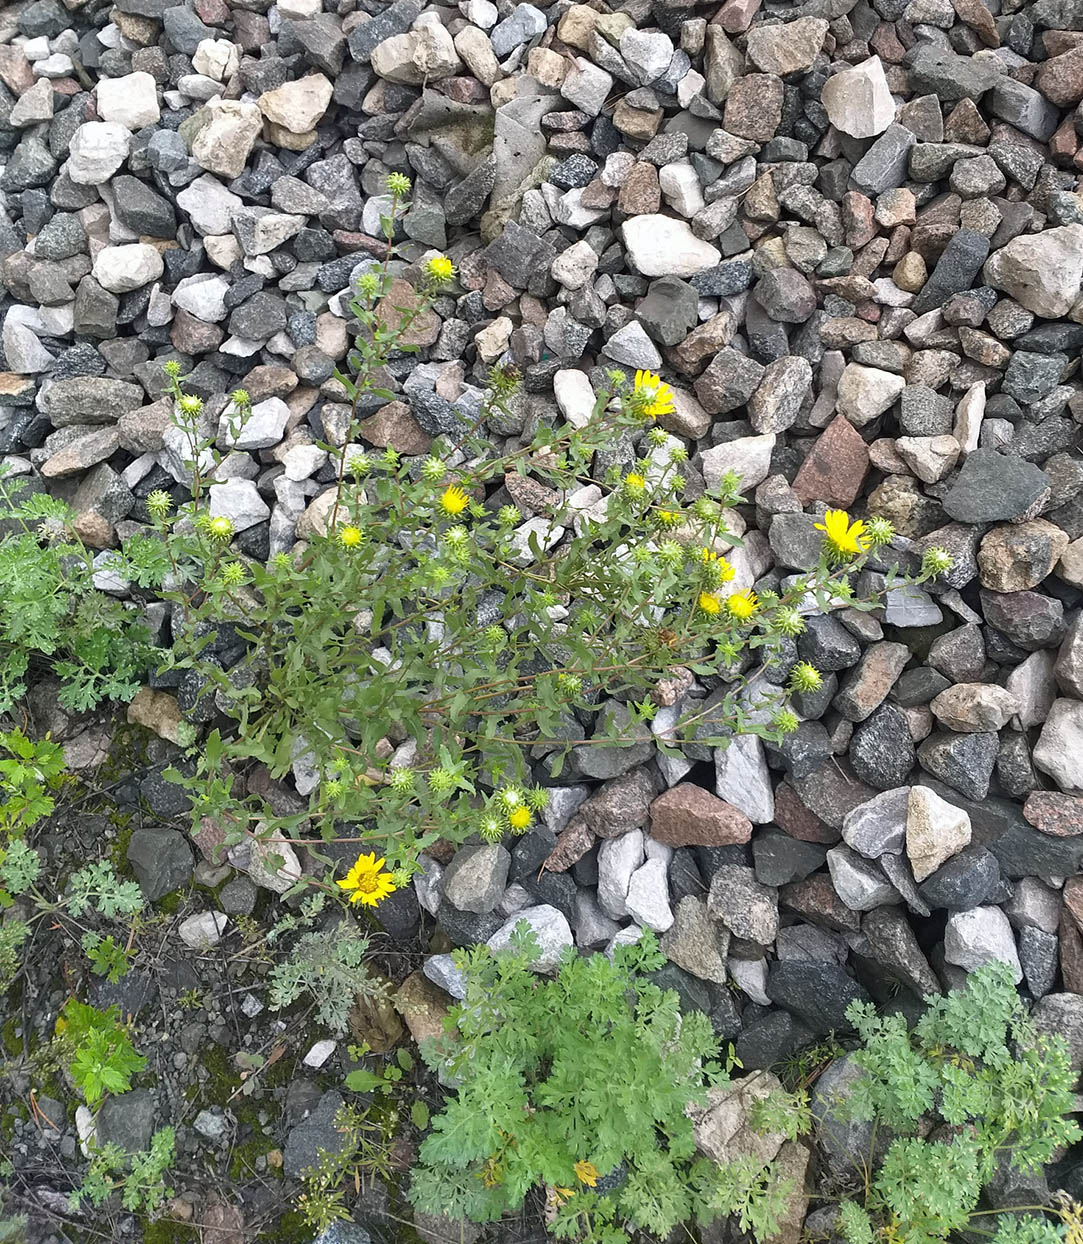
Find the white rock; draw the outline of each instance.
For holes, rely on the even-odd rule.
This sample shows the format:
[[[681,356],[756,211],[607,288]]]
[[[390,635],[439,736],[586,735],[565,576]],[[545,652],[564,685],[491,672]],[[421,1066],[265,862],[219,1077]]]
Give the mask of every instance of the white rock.
[[[291,81],[262,94],[258,101],[259,108],[268,121],[281,126],[292,133],[300,134],[313,130],[326,111],[333,94],[333,85],[323,73],[315,73],[295,81]]]
[[[1061,790],[1076,794],[1083,794],[1083,702],[1062,698],[1054,701],[1031,757],[1037,767],[1052,777]]]
[[[98,252],[93,264],[92,275],[104,289],[118,294],[138,289],[161,277],[164,271],[164,263],[160,254],[153,246],[143,243],[134,243],[125,245],[105,247]]]
[[[228,39],[204,39],[199,42],[192,61],[195,72],[221,83],[226,81],[239,70],[240,58],[240,49]]]
[[[18,129],[52,119],[54,114],[53,87],[47,79],[42,78],[20,96],[11,110],[8,120],[11,127]]]
[[[337,1042],[330,1039],[322,1039],[313,1044],[302,1060],[304,1065],[316,1069],[321,1068],[334,1053],[337,1047]]]
[[[965,811],[949,803],[930,788],[918,785],[910,789],[908,804],[906,834],[906,852],[911,864],[915,881],[920,882],[928,877],[971,842],[972,830],[970,817]]]
[[[988,285],[1005,292],[1034,314],[1051,319],[1066,316],[1078,299],[1083,278],[1083,224],[1074,223],[1065,226],[1017,236],[991,255],[984,265],[983,278]]]
[[[470,22],[483,30],[489,30],[495,25],[499,18],[499,12],[495,4],[488,0],[460,0],[458,7],[461,14]]]
[[[721,253],[717,248],[695,236],[687,222],[659,214],[646,214],[630,218],[620,226],[621,235],[631,263],[640,274],[649,277],[669,276],[686,277],[715,266],[721,261]]]
[[[985,906],[950,914],[948,918],[944,936],[944,954],[947,962],[963,968],[969,972],[994,962],[1005,962],[1012,968],[1016,984],[1022,980],[1023,975],[1009,919],[999,907]]]
[[[705,204],[700,178],[689,161],[678,161],[661,167],[658,172],[660,189],[668,205],[686,219],[693,217]]]
[[[9,313],[4,322],[1,339],[8,369],[18,375],[32,375],[47,371],[54,360],[54,356],[42,345],[34,331],[25,324],[19,322]]]
[[[242,199],[230,191],[213,176],[202,174],[177,195],[177,204],[188,216],[195,230],[202,235],[228,235],[230,231],[233,213],[244,206]]]
[[[287,405],[281,398],[271,397],[252,406],[250,416],[242,422],[241,417],[231,404],[226,407],[221,416],[218,431],[218,440],[225,447],[246,450],[273,448],[281,442],[290,413]]]
[[[74,65],[71,57],[63,53],[54,53],[44,59],[37,61],[34,66],[34,73],[36,77],[41,77],[53,80],[71,76],[74,71]]]
[[[66,167],[71,180],[77,184],[96,186],[108,181],[123,164],[129,153],[131,142],[131,135],[127,128],[114,122],[86,122],[76,130],[69,143],[69,156]]]
[[[293,846],[286,841],[251,838],[227,850],[227,858],[234,867],[246,872],[256,885],[279,894],[285,894],[302,876],[301,865]]]
[[[575,57],[573,65],[569,69],[560,90],[561,95],[576,108],[590,116],[598,116],[614,87],[614,79],[610,74],[596,66],[589,60],[583,57]]]
[[[863,62],[833,75],[826,82],[822,91],[822,101],[830,121],[835,128],[855,138],[869,138],[883,133],[895,119],[895,107],[880,58],[873,56]]]
[[[895,439],[895,449],[914,475],[925,483],[934,483],[944,478],[952,469],[960,454],[960,444],[952,435],[943,434],[932,436],[903,436]]]
[[[1011,671],[1005,681],[1005,688],[1016,699],[1018,728],[1027,731],[1045,722],[1057,696],[1057,685],[1054,671],[1057,655],[1055,650],[1043,649],[1033,653]]]
[[[740,810],[755,824],[768,824],[774,819],[774,797],[762,741],[756,734],[735,735],[726,748],[714,748],[715,776],[715,794]]]
[[[762,435],[740,438],[723,443],[703,451],[700,457],[701,468],[708,491],[717,491],[723,476],[728,472],[733,472],[740,478],[739,491],[747,494],[767,477],[776,440],[774,432]]]
[[[211,910],[196,913],[184,920],[179,926],[178,933],[182,942],[192,949],[200,951],[210,950],[218,944],[229,922],[229,917],[225,913]]]
[[[390,81],[410,85],[421,85],[427,81],[445,78],[457,73],[462,67],[452,37],[445,27],[437,20],[404,34],[394,35],[380,43],[373,49],[370,60],[373,71],[380,77]]]
[[[586,428],[594,408],[594,390],[586,372],[580,372],[573,368],[565,368],[553,377],[553,395],[557,400],[557,406],[562,414],[574,428]]]
[[[512,561],[517,566],[526,567],[537,559],[532,545],[536,544],[545,552],[549,551],[558,543],[565,533],[565,528],[555,523],[549,518],[538,516],[527,520],[512,533]]]
[[[560,911],[552,906],[545,904],[527,908],[515,913],[486,943],[492,951],[497,952],[508,945],[516,928],[524,920],[533,932],[539,948],[538,954],[529,966],[534,972],[550,973],[555,971],[566,948],[573,947],[574,941],[568,921]]]
[[[666,73],[674,54],[673,44],[668,35],[657,31],[642,31],[630,26],[620,35],[619,52],[640,85],[648,85]]]
[[[598,900],[603,910],[613,919],[620,919],[628,915],[627,898],[632,875],[644,862],[644,838],[642,830],[636,829],[615,838],[601,840],[598,851]]]
[[[568,248],[555,258],[551,267],[551,276],[567,289],[576,290],[581,288],[593,277],[599,262],[599,256],[586,240],[581,240]]]
[[[904,389],[906,383],[903,377],[883,370],[854,363],[847,363],[839,381],[835,408],[857,428],[862,428],[888,409]]]
[[[673,925],[674,917],[669,905],[668,894],[667,868],[664,860],[657,858],[649,858],[632,875],[626,900],[628,911],[637,924],[650,928],[657,933],[663,933]]]
[[[493,364],[507,348],[514,325],[512,319],[502,315],[479,331],[473,339],[482,363]]]
[[[231,222],[234,233],[247,256],[259,256],[268,254],[296,235],[305,227],[306,217],[255,207],[243,207],[234,211]]]
[[[983,421],[986,402],[986,386],[983,380],[971,385],[956,406],[953,434],[960,447],[961,453],[963,457],[978,447],[980,433]]]
[[[203,123],[190,144],[192,157],[207,171],[231,179],[241,175],[253,146],[262,129],[262,114],[254,103],[219,98],[209,101],[199,113]]]
[[[149,72],[137,71],[118,78],[99,78],[96,89],[97,111],[102,121],[117,123],[132,131],[157,123],[160,119],[156,80]]]
[[[172,294],[172,303],[204,322],[217,323],[228,315],[223,299],[231,284],[225,277],[204,273],[200,273],[180,280]]]
[[[226,517],[231,520],[235,531],[240,532],[268,519],[271,511],[260,495],[254,482],[246,479],[233,479],[213,485],[209,489],[211,517]]]

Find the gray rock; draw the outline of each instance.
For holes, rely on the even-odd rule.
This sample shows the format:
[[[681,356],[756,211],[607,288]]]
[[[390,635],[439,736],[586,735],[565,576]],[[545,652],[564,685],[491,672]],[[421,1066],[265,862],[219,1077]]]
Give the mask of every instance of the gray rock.
[[[1061,1036],[1067,1044],[1073,1067],[1078,1068],[1083,1062],[1083,995],[1066,992],[1047,995],[1039,1000],[1031,1012],[1031,1020],[1040,1034]]]
[[[100,1144],[117,1144],[125,1153],[132,1154],[143,1152],[149,1149],[157,1114],[157,1098],[151,1089],[135,1088],[123,1093],[107,1096],[98,1113],[96,1121],[97,1137]]]
[[[963,968],[969,972],[993,962],[1003,962],[1011,967],[1017,983],[1022,980],[1022,970],[1010,924],[1000,907],[981,906],[960,912],[953,912],[948,918],[944,936],[944,951],[947,962]]]
[[[841,831],[844,841],[852,848],[868,858],[878,858],[887,852],[897,853],[903,849],[909,800],[909,788],[904,786],[886,791],[853,808],[844,818]]]
[[[319,1165],[321,1149],[331,1155],[337,1155],[343,1153],[348,1143],[347,1135],[335,1126],[335,1116],[344,1103],[342,1095],[334,1090],[323,1094],[310,1114],[290,1130],[283,1153],[283,1169],[289,1178],[301,1178],[305,1172]]]
[[[443,872],[443,896],[458,909],[481,914],[493,911],[502,898],[507,882],[512,857],[500,844],[484,844],[461,846]]]
[[[742,865],[723,865],[716,870],[711,881],[707,902],[708,915],[720,922],[735,936],[768,947],[774,941],[778,928],[778,894],[776,889],[762,885],[757,879],[753,869]]]
[[[774,820],[774,795],[762,741],[755,734],[736,735],[725,748],[714,748],[715,774],[715,794],[742,812],[755,824],[765,824]]]
[[[835,891],[845,906],[854,911],[869,911],[875,908],[899,900],[897,893],[876,863],[867,859],[844,844],[829,849],[826,859]]]
[[[768,974],[767,993],[771,1001],[794,1014],[812,1031],[824,1035],[833,1032],[847,1032],[851,1027],[845,1011],[852,1001],[869,1001],[868,992],[836,963],[820,963],[809,960],[793,960],[772,964]]]
[[[855,1084],[865,1074],[849,1055],[835,1060],[819,1077],[812,1092],[810,1104],[814,1135],[824,1154],[830,1169],[837,1176],[861,1176],[870,1165],[875,1169],[886,1153],[893,1137],[888,1129],[874,1121],[866,1121],[855,1118],[848,1105]]]
[[[129,842],[126,854],[146,899],[153,901],[180,888],[188,883],[192,875],[194,864],[192,851],[183,835],[177,831],[163,828],[141,828],[134,831]]]

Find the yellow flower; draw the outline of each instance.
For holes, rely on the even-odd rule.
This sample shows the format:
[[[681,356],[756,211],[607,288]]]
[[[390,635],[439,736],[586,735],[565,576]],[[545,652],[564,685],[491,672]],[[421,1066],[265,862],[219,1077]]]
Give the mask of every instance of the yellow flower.
[[[712,578],[721,583],[733,581],[736,572],[734,567],[717,553],[705,547],[701,551],[701,557],[703,561],[710,569]]]
[[[533,818],[530,809],[524,805],[520,805],[511,810],[508,814],[508,822],[512,829],[519,831],[527,829],[530,825]]]
[[[624,489],[628,496],[638,496],[642,494],[646,485],[646,481],[645,476],[637,472],[629,472],[624,479]]]
[[[701,592],[698,597],[697,603],[700,610],[711,615],[716,615],[720,612],[721,606],[721,602],[719,597],[716,593]]]
[[[861,554],[868,549],[870,542],[865,523],[860,519],[851,523],[848,513],[843,510],[828,510],[825,514],[823,523],[814,526],[825,533],[825,540],[836,553],[850,556]]]
[[[455,484],[445,490],[440,499],[439,505],[449,516],[456,516],[463,512],[469,504],[469,497],[463,489]]]
[[[374,852],[360,855],[348,873],[346,877],[337,881],[338,886],[351,893],[348,901],[374,907],[397,889],[391,873],[382,871],[385,863],[384,858],[377,859]]]
[[[755,592],[750,589],[744,589],[729,597],[726,602],[727,611],[735,618],[739,620],[745,620],[751,617],[760,606]]]
[[[662,382],[659,376],[647,370],[637,370],[634,380],[634,390],[643,400],[643,413],[653,418],[673,412],[675,408],[673,392],[669,386]]]
[[[426,266],[428,275],[432,280],[442,283],[449,282],[455,277],[455,265],[446,255],[440,254],[428,259]]]
[[[573,1169],[578,1180],[582,1183],[592,1188],[596,1186],[599,1175],[597,1168],[589,1161],[582,1160],[575,1163]]]
[[[350,549],[358,547],[363,542],[363,534],[360,528],[353,525],[347,525],[340,530],[339,535],[339,541],[343,547]]]

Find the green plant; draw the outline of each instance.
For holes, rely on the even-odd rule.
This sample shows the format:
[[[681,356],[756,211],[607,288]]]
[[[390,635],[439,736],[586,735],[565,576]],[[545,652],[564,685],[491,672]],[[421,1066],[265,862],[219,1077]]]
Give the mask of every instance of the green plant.
[[[305,1191],[298,1199],[297,1208],[307,1226],[319,1235],[336,1221],[350,1219],[350,1212],[345,1203],[347,1183],[352,1183],[356,1192],[360,1190],[363,1179],[376,1177],[391,1183],[395,1162],[393,1143],[398,1117],[392,1109],[377,1119],[370,1107],[356,1107],[348,1104],[339,1107],[333,1124],[344,1140],[334,1154],[321,1148],[316,1164],[304,1173]]]
[[[90,1107],[95,1107],[106,1093],[122,1093],[131,1088],[132,1077],[146,1068],[146,1059],[133,1048],[127,1028],[119,1021],[119,1009],[114,1005],[103,1011],[70,998],[57,1025],[59,1038],[72,1055],[68,1069],[72,1079]]]
[[[92,969],[97,975],[105,976],[109,982],[115,983],[126,975],[135,952],[131,948],[118,944],[112,934],[104,936],[93,931],[88,931],[81,937],[81,946],[90,961]]]
[[[120,1189],[123,1208],[131,1212],[154,1213],[165,1199],[173,1195],[173,1189],[165,1185],[164,1176],[175,1160],[175,1133],[171,1126],[155,1131],[148,1150],[132,1154],[126,1153],[119,1145],[112,1143],[93,1149],[89,1168],[81,1186],[68,1196],[73,1208],[78,1210],[85,1200],[97,1208],[114,1192]]]
[[[0,475],[0,515],[8,532],[0,540],[0,712],[7,712],[25,691],[25,678],[32,656],[47,659],[61,679],[60,703],[69,710],[84,711],[107,699],[132,699],[152,658],[148,632],[137,610],[95,589],[93,579],[96,571],[92,553],[77,536],[73,514],[63,501],[43,493],[27,493],[25,481]]]
[[[270,972],[269,1003],[275,1009],[285,1008],[307,993],[313,998],[318,1020],[339,1035],[346,1031],[349,1012],[359,997],[376,998],[384,995],[386,987],[366,970],[364,963],[370,940],[349,916],[329,927],[302,933],[285,956],[273,965]],[[284,917],[270,932],[267,939],[273,943],[285,934],[314,919],[323,906],[323,894],[316,894],[306,899],[300,915]]]
[[[493,368],[487,391],[470,389],[441,415],[448,428],[419,465],[390,450],[370,454],[359,441],[362,417],[396,395],[382,386],[390,366],[410,350],[409,329],[456,276],[452,261],[437,254],[409,266],[394,256],[394,218],[404,206],[407,182],[394,181],[383,261],[369,260],[350,305],[357,335],[339,382],[352,404],[349,423],[325,448],[337,481],[309,511],[302,549],[258,565],[230,553],[231,525],[212,516],[201,498],[235,411],[245,415],[247,395],[234,395],[217,428],[198,398],[185,393],[177,364],[167,364],[167,382],[189,450],[193,500],[173,514],[167,495],[148,498],[160,538],[144,540],[147,583],[170,576],[176,639],[166,663],[199,676],[207,705],[193,719],[214,719],[191,755],[193,773],[170,772],[192,797],[194,818],[210,817],[234,843],[252,835],[271,845],[299,838],[312,846],[355,825],[366,829],[352,840],[378,845],[396,886],[408,879],[421,851],[441,837],[460,842],[475,833],[490,841],[528,829],[543,800],[535,766],[557,777],[571,758],[589,773],[593,747],[629,747],[645,738],[659,702],[658,683],[675,670],[721,681],[717,695],[687,705],[658,743],[671,751],[690,741],[723,745],[738,731],[778,738],[800,724],[787,696],[819,687],[819,672],[786,656],[786,642],[804,628],[801,608],[849,602],[862,609],[852,581],[872,553],[882,560],[893,534],[887,521],[853,522],[841,511],[826,514],[820,565],[775,591],[738,589],[729,553],[743,544],[731,522],[741,480],[728,475],[706,496],[691,497],[684,471],[688,447],[655,423],[674,409],[674,395],[652,372],[610,372],[583,427],[532,418],[513,370]],[[256,763],[278,779],[293,770],[308,801],[300,811],[274,808],[238,778]],[[230,669],[202,656],[210,636],[231,627],[247,646]],[[937,550],[888,581],[921,582],[945,566]],[[488,426],[520,428],[532,428],[506,452],[495,451]],[[631,466],[596,466],[617,442],[637,446]],[[748,681],[753,658],[783,676]]]
[[[705,1104],[707,1086],[727,1083],[728,1069],[706,1016],[699,1012],[679,1013],[677,994],[659,989],[644,976],[664,962],[653,935],[645,933],[639,943],[587,958],[567,950],[553,979],[537,977],[527,967],[538,952],[531,933],[522,923],[509,950],[495,955],[483,946],[455,955],[466,980],[466,998],[451,1011],[446,1038],[421,1050],[429,1065],[456,1089],[420,1147],[409,1195],[416,1207],[485,1223],[519,1208],[530,1189],[540,1183],[548,1189],[555,1236],[623,1242],[636,1229],[664,1239],[677,1224],[694,1217],[703,1222],[731,1212],[760,1239],[772,1235],[787,1188],[762,1164],[750,1159],[723,1169],[696,1152],[688,1106]],[[788,1096],[783,1117],[794,1135],[805,1115],[801,1099]]]
[[[873,1237],[904,1244],[935,1244],[971,1224],[983,1188],[1003,1161],[1028,1174],[1050,1161],[1056,1150],[1083,1136],[1073,1119],[1075,1076],[1064,1039],[1036,1032],[1016,991],[1011,968],[997,962],[970,974],[966,989],[928,1000],[928,1009],[910,1031],[901,1015],[878,1015],[871,1003],[853,1003],[847,1013],[864,1044],[852,1057],[864,1073],[850,1091],[849,1106],[856,1118],[880,1123],[896,1134],[878,1170],[867,1175],[864,1205],[853,1203],[841,1207],[839,1223],[849,1244],[869,1244]],[[1058,1231],[1056,1225],[1037,1218],[1023,1225],[1006,1213],[999,1223],[1002,1244]],[[936,1133],[945,1139],[926,1139],[929,1121],[943,1125]]]

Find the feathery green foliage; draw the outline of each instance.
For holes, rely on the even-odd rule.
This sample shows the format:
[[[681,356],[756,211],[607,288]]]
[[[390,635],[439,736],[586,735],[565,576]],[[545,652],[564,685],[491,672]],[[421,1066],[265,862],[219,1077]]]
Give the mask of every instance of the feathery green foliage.
[[[677,1224],[694,1217],[703,1222],[733,1212],[762,1239],[774,1231],[785,1190],[761,1164],[749,1163],[723,1170],[695,1150],[689,1105],[705,1105],[708,1086],[727,1083],[729,1067],[705,1014],[679,1011],[677,994],[654,985],[646,975],[664,962],[653,935],[645,932],[639,944],[616,947],[612,957],[565,952],[554,979],[539,977],[528,969],[537,952],[533,934],[522,924],[508,950],[495,955],[483,946],[455,955],[466,980],[466,999],[452,1010],[446,1038],[421,1052],[455,1091],[420,1148],[409,1197],[420,1209],[486,1222],[519,1208],[528,1192],[539,1183],[547,1189],[556,1237],[626,1241],[626,1229],[642,1229],[664,1239]],[[792,1100],[794,1120],[801,1118],[798,1100]]]
[[[935,1244],[969,1224],[983,1188],[1005,1161],[1024,1174],[1036,1170],[1083,1134],[1072,1118],[1075,1078],[1064,1039],[1036,1032],[1017,993],[1010,967],[996,962],[970,974],[966,989],[928,999],[928,1008],[911,1031],[900,1015],[878,1015],[871,1003],[853,1003],[847,1013],[864,1044],[852,1057],[865,1074],[854,1083],[848,1105],[857,1119],[876,1120],[896,1134],[879,1169],[871,1176],[864,1207],[844,1207],[840,1223],[849,1244],[870,1244],[868,1231],[883,1223],[891,1240],[907,1244]],[[1037,1225],[1009,1227],[1006,1219],[1001,1228],[1011,1239],[1028,1240],[1027,1232],[1045,1232]],[[928,1120],[942,1124],[934,1141],[917,1133]]]

